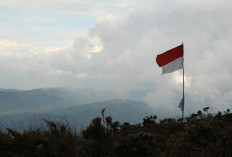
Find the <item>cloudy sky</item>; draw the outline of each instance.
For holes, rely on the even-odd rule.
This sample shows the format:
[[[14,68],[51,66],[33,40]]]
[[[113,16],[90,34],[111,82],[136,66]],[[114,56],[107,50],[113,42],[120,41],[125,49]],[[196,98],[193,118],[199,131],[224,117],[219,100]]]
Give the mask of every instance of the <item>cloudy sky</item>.
[[[185,54],[186,110],[188,114],[195,109],[200,109],[204,106],[210,106],[212,110],[224,110],[232,107],[232,55],[232,0],[171,0],[86,0],[42,0],[38,1],[24,0],[0,0],[0,88],[9,88],[28,89],[48,87],[70,87],[83,88],[106,89],[121,91],[141,91],[149,89],[150,91],[144,98],[145,102],[157,110],[168,111],[174,115],[181,114],[177,106],[181,98],[182,86],[182,70],[169,74],[161,75],[161,70],[156,64],[155,59],[156,55],[181,44],[183,41]]]

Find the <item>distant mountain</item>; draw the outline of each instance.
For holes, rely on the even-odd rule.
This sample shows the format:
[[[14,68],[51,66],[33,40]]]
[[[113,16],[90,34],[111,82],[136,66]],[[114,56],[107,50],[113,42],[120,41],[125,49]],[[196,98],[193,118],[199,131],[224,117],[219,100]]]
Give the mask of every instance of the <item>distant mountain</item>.
[[[20,92],[24,90],[16,89],[8,89],[0,88],[0,91],[5,92]]]
[[[7,89],[0,89],[0,115],[17,114],[28,112],[33,112],[31,113],[40,112],[47,112],[55,109],[73,106],[95,102],[110,100],[118,98],[125,99],[129,99],[133,100],[140,101],[147,91],[136,91],[130,93],[126,96],[120,93],[113,91],[105,90],[83,89],[72,89],[60,87],[56,88],[45,88],[29,90]]]
[[[52,106],[52,108],[57,107],[62,107],[65,105],[75,105],[76,101],[73,96],[70,95],[60,90],[56,89],[45,89],[23,90],[5,90],[1,89],[0,92],[0,115],[5,113],[16,113],[33,111],[36,112],[36,111],[49,110]]]
[[[102,117],[101,112],[105,107],[105,113],[104,111],[105,116],[112,116],[113,121],[118,121],[122,123],[125,122],[129,122],[132,124],[141,123],[145,116],[153,115],[152,109],[150,108],[144,103],[137,101],[124,100],[118,99],[113,100],[105,101],[69,107],[62,108],[55,108],[49,112],[29,113],[12,114],[0,116],[0,124],[5,127],[16,128],[16,129],[29,127],[30,125],[37,126],[41,123],[42,118],[58,121],[64,121],[69,123],[74,124],[77,129],[85,128],[89,124],[93,118],[98,117]]]
[[[41,121],[42,118],[60,121],[64,121],[75,125],[76,128],[79,129],[86,127],[90,123],[93,118],[98,117],[102,117],[101,112],[104,107],[105,109],[105,116],[112,116],[113,121],[118,121],[122,123],[125,122],[129,122],[133,124],[137,123],[141,123],[145,116],[153,115],[152,109],[148,107],[145,103],[137,101],[124,100],[118,99],[113,100],[105,101],[69,107],[61,108],[55,108],[49,112],[29,113],[12,114],[0,116],[0,122],[4,127],[17,128],[15,129],[22,128],[26,128],[32,125],[38,125]]]
[[[86,126],[94,117],[101,116],[101,112],[104,107],[105,109],[105,116],[111,115],[115,121],[135,123],[141,122],[142,118],[148,115],[152,114],[152,110],[144,103],[140,101],[138,101],[146,91],[136,92],[133,93],[128,97],[135,101],[125,100],[124,98],[118,99],[115,98],[120,97],[116,92],[110,91],[87,89],[71,89],[59,87],[60,88],[47,88],[28,90],[6,89],[0,89],[0,122],[16,124],[22,123],[28,125],[33,124],[32,120],[44,118],[66,117],[67,121],[74,122],[79,126]]]
[[[61,109],[55,110],[57,111],[52,112],[52,114],[57,115],[65,115],[69,120],[79,122],[77,123],[87,124],[95,117],[102,117],[101,113],[102,109],[105,109],[105,117],[108,116],[112,116],[115,121],[125,122],[127,121],[131,123],[136,123],[141,122],[141,121],[145,116],[153,114],[152,109],[148,107],[145,103],[137,101],[123,100],[119,99],[115,99],[113,100],[98,102],[87,104],[76,106]]]

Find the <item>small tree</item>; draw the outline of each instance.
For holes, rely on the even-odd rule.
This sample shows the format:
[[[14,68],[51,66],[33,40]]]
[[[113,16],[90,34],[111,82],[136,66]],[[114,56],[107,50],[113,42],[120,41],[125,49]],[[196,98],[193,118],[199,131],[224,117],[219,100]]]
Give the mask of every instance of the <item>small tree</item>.
[[[106,135],[105,133],[105,129],[103,125],[101,123],[101,118],[99,117],[97,117],[93,119],[91,123],[86,129],[82,131],[82,136],[87,139],[93,139],[100,140],[104,139]]]

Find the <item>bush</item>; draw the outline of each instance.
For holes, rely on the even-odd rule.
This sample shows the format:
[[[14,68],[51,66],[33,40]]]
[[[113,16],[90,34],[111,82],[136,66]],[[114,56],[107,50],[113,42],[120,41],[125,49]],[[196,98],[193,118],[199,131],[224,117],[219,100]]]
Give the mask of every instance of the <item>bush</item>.
[[[44,119],[46,126],[40,127],[36,129],[29,129],[22,132],[8,128],[6,133],[0,132],[0,156],[19,157],[42,157],[83,157],[125,156],[141,157],[146,156],[159,156],[163,157],[174,156],[183,157],[200,156],[230,156],[232,153],[232,115],[228,109],[226,112],[219,112],[215,115],[208,113],[208,109],[207,107],[202,110],[184,119],[178,119],[166,118],[156,122],[156,116],[148,116],[143,119],[143,123],[132,125],[127,122],[120,124],[118,121],[114,122],[111,116],[105,117],[106,127],[102,124],[102,119],[99,117],[94,118],[86,129],[83,130],[81,135],[78,135],[77,130],[72,130],[69,125]]]

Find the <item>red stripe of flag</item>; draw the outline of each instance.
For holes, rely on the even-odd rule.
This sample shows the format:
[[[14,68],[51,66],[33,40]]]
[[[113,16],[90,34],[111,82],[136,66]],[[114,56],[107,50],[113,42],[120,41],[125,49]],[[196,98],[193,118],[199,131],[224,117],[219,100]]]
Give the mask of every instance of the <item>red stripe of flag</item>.
[[[176,47],[165,52],[161,54],[157,55],[156,60],[156,61],[159,66],[160,67],[161,67],[171,62],[180,57],[183,57],[183,45],[180,45]]]

